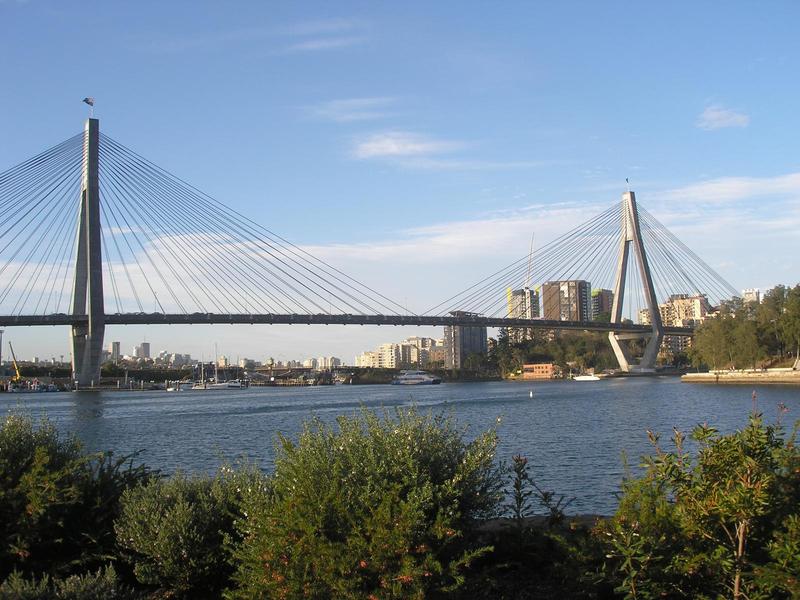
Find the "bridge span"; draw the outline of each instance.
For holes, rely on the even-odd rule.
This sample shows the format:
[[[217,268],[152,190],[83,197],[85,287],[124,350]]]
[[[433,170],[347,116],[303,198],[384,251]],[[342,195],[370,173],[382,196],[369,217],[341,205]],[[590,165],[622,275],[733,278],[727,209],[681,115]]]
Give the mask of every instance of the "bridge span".
[[[536,250],[472,285],[422,314],[409,313],[409,309],[199,190],[99,131],[99,120],[90,117],[80,133],[0,174],[0,203],[9,215],[0,232],[0,326],[69,326],[74,377],[82,386],[99,378],[105,328],[110,325],[229,325],[472,326],[513,330],[585,331],[606,332],[622,370],[653,367],[665,336],[691,336],[699,318],[685,309],[658,304],[661,298],[704,301],[703,318],[713,305],[737,292],[646,210],[639,207],[631,190],[618,202]],[[641,349],[638,339],[646,346],[638,365],[632,362]],[[408,282],[415,289],[424,290],[428,281]]]
[[[338,314],[228,314],[202,313],[180,314],[151,313],[105,314],[104,319],[106,325],[178,325],[213,324],[327,325],[444,326],[476,326],[506,328],[526,328],[544,330],[584,331],[646,334],[652,331],[652,326],[629,323],[609,323],[594,321],[571,321],[491,317],[476,315],[450,316],[430,315],[382,315]],[[25,326],[84,326],[88,321],[88,315],[53,314],[49,315],[0,315],[0,327]],[[664,327],[664,335],[691,336],[694,329],[681,327]]]

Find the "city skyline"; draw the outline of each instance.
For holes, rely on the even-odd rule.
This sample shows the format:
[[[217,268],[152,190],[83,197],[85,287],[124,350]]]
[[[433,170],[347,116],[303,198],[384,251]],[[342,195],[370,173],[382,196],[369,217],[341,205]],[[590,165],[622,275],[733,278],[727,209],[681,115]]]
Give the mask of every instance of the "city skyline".
[[[245,3],[239,12],[204,3],[73,6],[46,0],[0,3],[3,52],[8,58],[8,92],[0,97],[0,130],[9,143],[0,148],[0,172],[79,130],[87,112],[79,99],[92,95],[105,132],[208,193],[308,249],[418,313],[526,252],[532,231],[541,245],[592,213],[618,201],[629,177],[643,204],[738,289],[797,283],[794,249],[800,224],[800,170],[793,151],[798,116],[789,99],[797,96],[797,78],[783,76],[797,62],[797,43],[788,30],[800,12],[793,3],[779,3],[769,14],[739,5],[725,11],[679,3],[671,7],[583,6],[579,12],[566,7],[513,5],[500,10],[409,3],[404,10],[355,4],[264,7]],[[386,338],[381,328],[222,327],[129,327],[109,327],[106,336],[131,347],[146,330],[155,347],[167,346],[176,335],[193,355],[210,355],[214,343],[255,355],[263,348],[290,356],[328,354],[350,357]],[[7,330],[19,354],[68,355],[67,328]],[[409,328],[400,335],[441,337],[441,328]],[[569,23],[570,36],[548,30],[551,22]]]

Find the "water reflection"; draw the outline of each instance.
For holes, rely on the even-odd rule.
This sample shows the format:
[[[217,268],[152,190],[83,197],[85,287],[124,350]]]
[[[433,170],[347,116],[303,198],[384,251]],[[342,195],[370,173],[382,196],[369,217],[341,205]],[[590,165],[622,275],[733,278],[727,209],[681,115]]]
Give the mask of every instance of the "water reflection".
[[[616,504],[615,496],[623,470],[621,456],[624,452],[634,468],[650,449],[645,432],[649,428],[668,438],[674,426],[686,430],[706,420],[725,432],[743,426],[751,409],[751,386],[688,385],[671,378],[645,378],[588,383],[576,382],[447,384],[410,390],[393,386],[345,386],[310,388],[263,388],[237,391],[168,393],[147,391],[28,394],[6,394],[0,400],[3,410],[19,405],[35,415],[46,414],[63,429],[78,434],[90,451],[112,449],[120,455],[142,450],[141,460],[168,473],[176,470],[213,472],[223,460],[234,461],[243,454],[267,469],[271,469],[277,433],[296,437],[304,420],[313,415],[332,423],[338,415],[355,413],[362,406],[377,409],[415,404],[424,409],[448,411],[468,428],[468,437],[497,425],[500,438],[498,456],[507,462],[513,454],[527,455],[534,475],[544,487],[578,499],[571,507],[575,511],[609,513]],[[789,387],[756,387],[760,409],[769,421],[775,421],[778,401],[790,408],[786,422],[800,417],[800,389]]]

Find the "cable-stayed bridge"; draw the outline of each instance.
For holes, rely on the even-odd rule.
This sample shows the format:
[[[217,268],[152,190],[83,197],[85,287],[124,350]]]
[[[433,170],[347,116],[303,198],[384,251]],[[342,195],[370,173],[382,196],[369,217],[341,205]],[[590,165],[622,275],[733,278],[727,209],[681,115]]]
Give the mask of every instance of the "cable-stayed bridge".
[[[675,294],[702,294],[717,302],[735,294],[735,290],[638,204],[632,191],[623,195],[623,200],[569,232],[421,314],[413,314],[389,298],[252,220],[219,202],[99,131],[99,120],[89,119],[83,132],[0,174],[0,205],[7,217],[0,227],[0,326],[70,325],[74,377],[82,386],[98,380],[105,325],[131,324],[227,324],[456,325],[536,329],[607,331],[623,370],[635,367],[623,340],[644,338],[648,341],[640,366],[652,366],[664,335],[691,335],[692,328],[662,325],[657,300]],[[520,314],[505,290],[529,286],[533,282],[553,282],[583,280],[614,291],[609,323],[548,309],[545,297],[542,319],[529,310]],[[624,317],[646,308],[651,322],[644,326]]]

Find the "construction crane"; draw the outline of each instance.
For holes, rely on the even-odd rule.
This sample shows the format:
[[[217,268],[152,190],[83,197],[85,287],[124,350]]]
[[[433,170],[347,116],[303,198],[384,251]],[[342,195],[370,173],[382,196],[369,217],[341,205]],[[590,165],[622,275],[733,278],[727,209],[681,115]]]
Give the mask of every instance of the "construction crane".
[[[13,382],[19,382],[22,378],[18,364],[16,358],[13,347],[10,341],[9,345],[12,356],[13,362],[13,366],[15,371],[15,375],[11,378]]]

